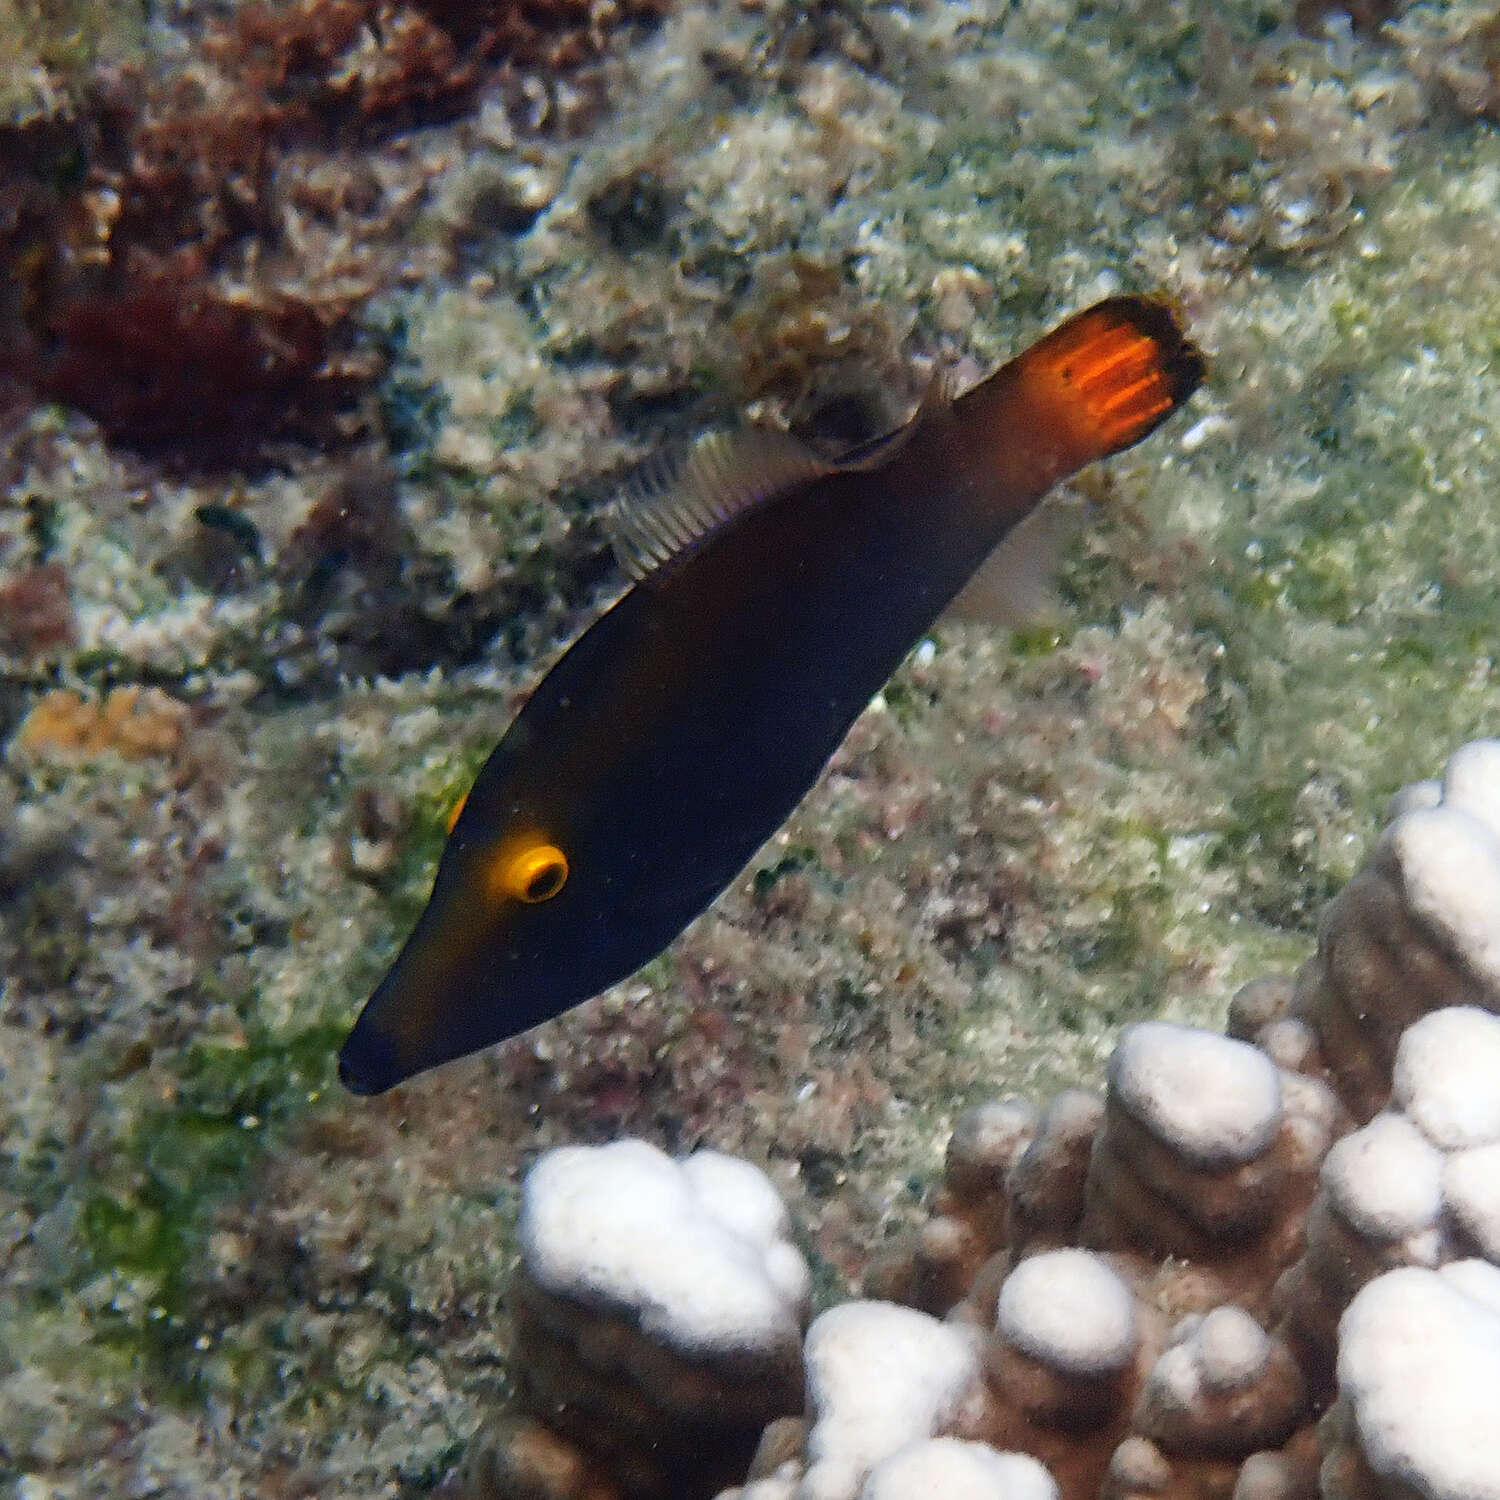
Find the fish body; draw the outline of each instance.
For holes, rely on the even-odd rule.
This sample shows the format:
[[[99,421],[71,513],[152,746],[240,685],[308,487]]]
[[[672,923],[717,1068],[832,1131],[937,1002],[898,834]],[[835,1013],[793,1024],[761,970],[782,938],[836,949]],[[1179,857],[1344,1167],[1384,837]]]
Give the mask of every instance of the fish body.
[[[737,490],[733,454],[713,453],[688,480],[707,495],[672,499],[636,539],[641,578],[573,644],[536,688],[479,774],[454,824],[425,913],[340,1051],[340,1076],[355,1093],[378,1093],[418,1071],[520,1032],[609,987],[661,951],[728,885],[806,793],[858,714],[988,556],[1058,479],[1141,438],[1182,402],[1201,379],[1201,362],[1160,303],[1118,297],[1079,315],[956,401],[928,402],[907,427],[838,463],[823,463],[788,439],[763,438],[759,467],[784,480],[748,496]]]

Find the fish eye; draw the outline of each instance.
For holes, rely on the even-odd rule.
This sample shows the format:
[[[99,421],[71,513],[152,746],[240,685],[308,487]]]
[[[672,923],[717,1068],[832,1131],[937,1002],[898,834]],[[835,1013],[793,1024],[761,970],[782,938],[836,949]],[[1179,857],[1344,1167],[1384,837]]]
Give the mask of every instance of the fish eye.
[[[505,859],[498,872],[498,886],[504,894],[530,904],[537,904],[551,899],[563,889],[569,874],[568,860],[562,850],[549,843],[538,842],[527,846]]]

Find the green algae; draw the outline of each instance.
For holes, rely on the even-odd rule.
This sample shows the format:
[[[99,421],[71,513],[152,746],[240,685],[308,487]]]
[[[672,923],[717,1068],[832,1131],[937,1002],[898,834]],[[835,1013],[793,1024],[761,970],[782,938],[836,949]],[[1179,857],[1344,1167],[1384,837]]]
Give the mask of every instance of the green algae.
[[[384,908],[392,934],[403,939],[426,905],[438,862],[456,811],[494,747],[486,741],[477,741],[427,767],[413,798],[411,814],[402,836],[395,867],[381,882]]]
[[[149,1102],[135,1112],[124,1136],[111,1142],[107,1180],[73,1187],[78,1259],[66,1278],[75,1290],[99,1278],[136,1287],[136,1294],[122,1305],[113,1301],[95,1310],[95,1329],[104,1346],[127,1358],[138,1374],[185,1401],[200,1398],[200,1339],[206,1327],[201,1261],[218,1209],[240,1194],[301,1114],[333,1085],[332,1055],[342,1034],[340,1026],[323,1022],[284,1036],[253,1025],[233,1035],[195,1040],[166,1062],[169,1103]],[[241,1375],[264,1359],[248,1347],[237,1362]]]
[[[135,1078],[97,1084],[117,1100],[109,1140],[95,1142],[92,1169],[79,1170],[75,1153],[45,1142],[24,1164],[12,1159],[2,1187],[53,1222],[53,1251],[44,1277],[13,1291],[4,1310],[10,1356],[73,1386],[81,1413],[114,1420],[143,1402],[197,1412],[209,1397],[276,1391],[283,1361],[261,1331],[239,1328],[206,1279],[211,1239],[227,1205],[239,1202],[304,1106],[330,1083],[331,1028],[313,1027],[289,1038],[253,1028],[234,1038],[198,1041],[153,1065],[152,1086],[143,1095]],[[339,1405],[361,1394],[348,1384],[336,1397]],[[321,1398],[310,1381],[303,1388],[309,1406]]]
[[[1047,621],[1027,625],[1011,631],[1009,639],[1010,649],[1019,657],[1039,657],[1048,655],[1067,644],[1071,634],[1070,627],[1065,623]]]

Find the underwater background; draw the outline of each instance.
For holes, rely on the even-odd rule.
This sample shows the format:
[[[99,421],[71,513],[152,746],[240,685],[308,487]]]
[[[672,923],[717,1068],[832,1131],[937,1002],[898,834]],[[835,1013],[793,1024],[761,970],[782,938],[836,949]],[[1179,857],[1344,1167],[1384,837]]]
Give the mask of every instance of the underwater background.
[[[1308,957],[1323,904],[1356,870],[1390,794],[1495,724],[1500,277],[1500,33],[1484,5],[832,3],[363,0],[117,5],[0,0],[0,483],[0,1477],[16,1496],[424,1495],[510,1388],[506,1302],[520,1174],[545,1147],[638,1134],[674,1152],[708,1144],[763,1164],[789,1203],[822,1305],[844,1294],[876,1247],[918,1219],[957,1115],[977,1098],[1094,1078],[1121,1024],[1153,1015],[1217,1026],[1237,985]],[[862,718],[795,817],[711,911],[637,977],[537,1032],[365,1102],[338,1088],[333,1052],[424,901],[450,810],[541,670],[621,587],[598,515],[622,473],[663,446],[749,415],[836,445],[876,434],[911,410],[936,366],[976,379],[1076,308],[1116,291],[1165,292],[1211,363],[1205,387],[1169,428],[1070,487],[1052,613],[1018,630],[944,620]]]

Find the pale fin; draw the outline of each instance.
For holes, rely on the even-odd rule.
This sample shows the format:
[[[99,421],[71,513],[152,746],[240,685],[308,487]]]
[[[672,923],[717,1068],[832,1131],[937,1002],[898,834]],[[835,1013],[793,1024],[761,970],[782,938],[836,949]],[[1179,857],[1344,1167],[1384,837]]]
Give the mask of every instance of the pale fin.
[[[706,433],[679,457],[651,460],[633,476],[607,514],[606,525],[616,557],[633,582],[644,579],[675,558],[689,552],[736,517],[798,485],[834,471],[837,465],[820,458],[794,436],[774,429],[752,428],[737,432]]]
[[[978,622],[1016,630],[1036,625],[1057,617],[1061,607],[1050,583],[1063,550],[1082,521],[1079,507],[1057,502],[1041,505],[1014,527],[982,563],[944,612],[945,621]]]

